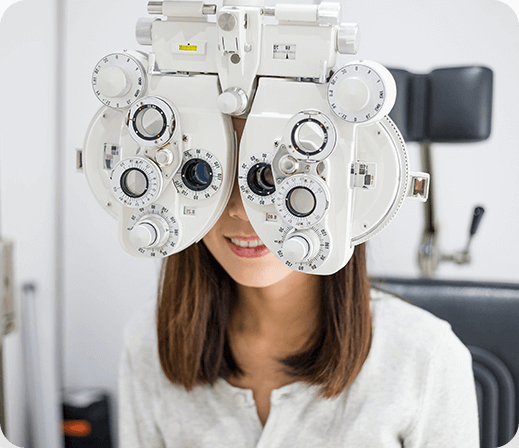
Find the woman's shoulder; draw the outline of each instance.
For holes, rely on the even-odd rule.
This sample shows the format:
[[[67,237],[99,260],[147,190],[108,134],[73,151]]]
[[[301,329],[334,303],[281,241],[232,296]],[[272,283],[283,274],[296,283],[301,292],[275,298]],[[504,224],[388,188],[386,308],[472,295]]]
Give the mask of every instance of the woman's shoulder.
[[[394,353],[404,352],[408,355],[413,352],[422,360],[428,360],[441,351],[453,351],[459,353],[468,353],[468,350],[455,334],[452,329],[450,323],[419,307],[399,297],[377,289],[371,289],[371,308],[373,319],[373,327],[374,337],[384,342],[384,346],[388,349],[393,349]]]

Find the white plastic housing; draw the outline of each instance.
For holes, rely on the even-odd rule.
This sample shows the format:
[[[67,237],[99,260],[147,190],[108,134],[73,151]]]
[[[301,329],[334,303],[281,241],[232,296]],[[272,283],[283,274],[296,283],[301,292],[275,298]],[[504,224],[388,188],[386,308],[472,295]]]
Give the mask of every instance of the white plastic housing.
[[[275,164],[278,159],[282,161],[287,157],[275,158],[283,145],[288,146],[286,126],[293,122],[293,117],[306,110],[320,110],[329,117],[337,133],[337,144],[335,150],[325,159],[325,169],[319,170],[319,162],[309,163],[300,160],[296,173],[286,175],[284,183],[292,176],[316,176],[326,184],[330,195],[329,205],[323,220],[310,227],[302,226],[303,232],[311,232],[312,237],[319,238],[319,246],[324,249],[313,258],[299,263],[287,258],[293,258],[294,247],[287,248],[291,253],[290,257],[283,255],[283,243],[298,231],[298,220],[294,220],[295,226],[291,226],[278,213],[274,204],[260,205],[256,202],[249,201],[242,190],[242,198],[248,217],[257,234],[269,249],[288,266],[295,270],[323,275],[334,273],[343,267],[351,257],[354,246],[370,238],[383,228],[394,216],[406,194],[409,174],[404,143],[392,121],[387,116],[381,116],[364,125],[350,123],[341,119],[331,112],[327,99],[327,85],[268,78],[260,78],[255,100],[244,130],[239,151],[239,164],[246,162],[249,157],[261,151],[272,155]],[[351,166],[358,161],[376,164],[376,189],[353,188]],[[273,173],[283,173],[274,166]],[[303,248],[296,247],[300,253]]]
[[[175,130],[168,146],[175,160],[182,161],[182,152],[191,149],[201,148],[213,154],[221,166],[222,181],[217,192],[207,199],[194,200],[179,193],[171,180],[175,172],[166,167],[161,168],[165,185],[163,191],[153,204],[167,209],[166,217],[175,221],[174,227],[178,233],[178,238],[174,248],[168,251],[167,255],[180,251],[203,237],[213,226],[223,211],[231,192],[236,161],[231,119],[216,108],[216,100],[219,94],[218,78],[214,75],[188,77],[172,76],[152,76],[148,81],[147,96],[156,96],[166,99],[175,105],[178,115]],[[143,209],[132,209],[118,202],[112,194],[110,171],[104,169],[104,143],[109,143],[120,146],[120,160],[136,155],[153,158],[154,151],[140,146],[129,134],[128,129],[125,123],[127,112],[104,107],[98,112],[91,123],[85,139],[83,157],[84,169],[90,188],[102,206],[119,221],[119,240],[125,250],[135,256],[161,256],[159,248],[140,250],[132,244],[129,234],[134,223],[139,221],[140,214],[144,215],[148,212]],[[180,170],[179,164],[175,164],[175,170]]]

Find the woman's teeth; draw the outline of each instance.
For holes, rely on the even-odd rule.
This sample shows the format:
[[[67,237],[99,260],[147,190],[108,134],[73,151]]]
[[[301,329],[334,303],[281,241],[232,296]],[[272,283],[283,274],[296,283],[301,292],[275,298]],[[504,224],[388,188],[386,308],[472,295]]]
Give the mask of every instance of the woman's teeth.
[[[264,244],[260,239],[248,241],[245,241],[237,239],[231,239],[231,242],[236,245],[242,247],[247,247],[252,248],[263,245]]]

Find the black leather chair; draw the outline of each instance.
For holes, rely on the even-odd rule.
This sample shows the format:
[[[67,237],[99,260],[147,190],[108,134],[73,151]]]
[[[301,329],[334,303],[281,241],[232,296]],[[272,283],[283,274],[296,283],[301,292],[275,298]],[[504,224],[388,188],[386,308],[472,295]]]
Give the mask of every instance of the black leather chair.
[[[472,355],[479,410],[481,448],[496,448],[507,444],[514,436],[518,429],[519,421],[519,284],[489,283],[427,279],[378,278],[371,281],[374,286],[403,298],[449,322],[457,336],[469,349]]]

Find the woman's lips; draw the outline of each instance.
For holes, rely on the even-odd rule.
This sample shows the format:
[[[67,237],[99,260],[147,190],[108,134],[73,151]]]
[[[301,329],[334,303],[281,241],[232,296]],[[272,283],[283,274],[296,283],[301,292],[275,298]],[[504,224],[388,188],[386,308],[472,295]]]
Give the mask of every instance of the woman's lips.
[[[260,245],[255,247],[242,247],[235,244],[228,238],[226,236],[226,239],[232,252],[238,256],[244,258],[257,258],[266,255],[270,252],[268,248],[264,245]],[[237,237],[232,239],[238,239],[244,241],[251,241],[259,239],[258,237]]]

